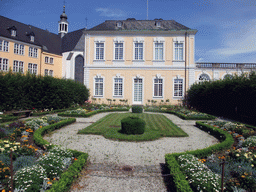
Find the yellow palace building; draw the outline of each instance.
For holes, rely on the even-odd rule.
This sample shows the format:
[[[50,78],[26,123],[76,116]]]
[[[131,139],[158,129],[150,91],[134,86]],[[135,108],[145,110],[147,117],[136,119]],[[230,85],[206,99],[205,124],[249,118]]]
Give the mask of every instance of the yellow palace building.
[[[68,32],[68,24],[65,6],[58,23],[58,35],[38,28],[20,23],[1,16],[0,17],[0,71],[8,71],[10,67],[14,72],[20,71],[23,72],[28,71],[40,75],[50,75],[61,78],[73,79],[84,84],[90,91],[90,100],[95,98],[98,103],[107,103],[108,99],[119,101],[120,100],[128,100],[128,105],[144,105],[153,100],[159,103],[168,100],[172,104],[176,104],[184,98],[185,92],[193,83],[206,80],[222,79],[228,76],[256,69],[256,64],[199,63],[195,63],[194,59],[195,49],[195,36],[197,30],[189,28],[173,20],[153,19],[155,20],[137,20],[133,18],[129,18],[125,20],[108,20],[90,29],[83,28],[72,32]]]

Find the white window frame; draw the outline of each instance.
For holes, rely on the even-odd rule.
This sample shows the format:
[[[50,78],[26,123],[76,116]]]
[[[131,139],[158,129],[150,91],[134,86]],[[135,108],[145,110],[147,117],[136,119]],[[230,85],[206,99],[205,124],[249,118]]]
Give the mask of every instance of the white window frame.
[[[37,58],[38,56],[38,49],[33,47],[29,47],[29,57],[32,57]]]
[[[21,61],[14,60],[13,63],[13,72],[17,72],[24,73],[24,63],[25,62]]]
[[[44,75],[47,76],[48,76],[48,71],[50,70],[46,69],[44,71]]]
[[[45,56],[45,63],[49,63],[49,57],[47,56]]]
[[[145,87],[144,86],[145,78],[141,76],[138,74],[136,75],[138,76],[133,77],[132,80],[132,84],[133,88],[132,86],[133,91],[132,89],[133,94],[132,97],[133,97],[132,100],[133,104],[138,104],[142,105],[144,102],[144,89]],[[142,101],[140,102],[134,100],[135,98],[135,92],[134,91],[135,87],[134,80],[138,78],[141,79],[142,79]]]
[[[136,37],[135,39],[134,37],[133,44],[133,60],[136,61],[144,61],[145,59],[145,45],[144,38],[140,37]],[[142,59],[139,59],[139,53],[138,55],[138,59],[135,58],[136,48],[136,43],[142,43],[142,53],[143,51],[142,55]]]
[[[114,41],[114,45],[113,58],[114,61],[124,61],[124,43],[122,42]],[[119,54],[121,48],[122,50],[122,59],[119,58]],[[116,47],[116,44],[122,44],[122,47]],[[116,57],[116,48],[118,51],[117,59]]]
[[[19,55],[24,55],[24,51],[25,49],[24,45],[21,45],[20,43],[19,48]]]
[[[116,98],[123,98],[124,94],[124,77],[121,77],[120,74],[117,74],[117,75],[113,77],[113,97]],[[122,94],[120,94],[122,95],[118,94],[116,96],[115,91],[116,83],[117,85],[118,84],[118,89],[120,84],[121,84],[122,88]],[[118,79],[116,78],[121,79],[122,79],[122,83],[117,82],[117,84],[115,81],[115,79]],[[119,88],[118,91],[119,93]]]
[[[204,72],[204,73],[199,74],[197,80],[198,78],[198,82],[209,81],[211,80],[211,78],[210,74]],[[203,79],[199,80],[201,79],[199,79],[201,75],[205,75],[206,77],[206,74],[209,78],[209,80]]]
[[[185,45],[184,41],[174,41],[173,44],[173,55],[174,61],[184,61],[185,57],[185,50],[184,52],[185,48]],[[176,44],[182,44],[182,58],[180,58],[180,49],[181,48],[177,47],[178,53],[177,52],[178,57],[176,57]]]
[[[19,43],[14,43],[14,54],[23,55],[24,55],[24,45],[18,44]]]
[[[153,47],[154,51],[153,49],[153,60],[156,61],[165,61],[165,39],[162,37],[156,37],[155,39],[154,37]],[[163,58],[161,59],[156,59],[156,43],[162,43],[163,45]]]
[[[6,58],[0,58],[0,71],[2,71],[7,72],[9,68],[9,60]]]
[[[182,98],[184,95],[184,78],[181,78],[179,75],[175,78],[173,78],[173,97],[176,98]],[[182,93],[182,96],[178,95],[175,95],[175,80],[182,80],[182,91],[181,89]]]
[[[51,56],[49,62],[51,64],[55,63],[54,62],[54,60]]]
[[[49,76],[53,77],[53,70],[49,70]]]
[[[98,75],[94,77],[94,81],[93,84],[94,88],[93,93],[94,93],[94,97],[103,98],[104,97],[104,93],[105,87],[104,86],[105,82],[104,84],[105,80],[105,78],[100,75]],[[101,80],[103,81],[98,83],[102,83],[102,95],[98,94],[96,94],[96,82],[97,84],[96,79],[103,79]]]
[[[16,35],[16,30],[12,29],[11,32],[11,36],[15,37]]]
[[[29,63],[28,64],[28,71],[29,73],[37,75],[37,70],[38,72],[37,68],[37,64]]]
[[[1,49],[5,52],[9,52],[9,42],[4,40],[3,41],[3,49]]]
[[[30,41],[33,42],[34,42],[34,38],[35,39],[33,35],[30,36]]]
[[[105,59],[105,43],[103,42],[95,42],[95,60],[100,61],[106,60]],[[103,47],[99,47],[96,45],[103,45]],[[101,49],[103,49],[102,55],[103,54],[102,56],[101,54]],[[98,55],[97,57],[97,53],[98,51]]]
[[[153,94],[152,94],[154,99],[155,97],[157,99],[158,98],[162,98],[160,99],[164,98],[164,79],[165,78],[161,77],[162,76],[158,74],[154,77],[153,78],[153,82],[152,80],[153,84]],[[159,86],[158,89],[158,95],[155,95],[155,83],[156,85],[155,80],[162,80],[162,84],[161,82],[162,86],[162,94],[163,95],[159,96]],[[159,85],[161,83],[158,82],[157,84]]]
[[[95,38],[94,41],[94,61],[105,61],[105,38],[97,37],[99,38]],[[100,59],[100,53],[99,56],[98,60],[97,58],[97,45],[98,43],[102,43],[103,45],[103,59]]]
[[[29,47],[29,57],[33,57],[33,47]]]
[[[134,61],[144,61],[144,43],[142,42],[134,42]],[[138,51],[138,58],[136,58],[136,48]],[[140,44],[143,46],[141,47],[136,47],[136,43],[137,44],[139,45]],[[141,50],[142,48],[142,54],[139,54],[139,50]],[[142,56],[142,59],[140,59],[140,56]]]

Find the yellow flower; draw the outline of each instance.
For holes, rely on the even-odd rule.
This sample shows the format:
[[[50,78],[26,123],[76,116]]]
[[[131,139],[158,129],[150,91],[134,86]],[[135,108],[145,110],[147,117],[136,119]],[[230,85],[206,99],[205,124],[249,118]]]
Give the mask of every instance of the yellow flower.
[[[47,182],[48,185],[52,185],[52,182],[48,181],[50,182]]]
[[[245,175],[243,175],[240,177],[245,178]]]

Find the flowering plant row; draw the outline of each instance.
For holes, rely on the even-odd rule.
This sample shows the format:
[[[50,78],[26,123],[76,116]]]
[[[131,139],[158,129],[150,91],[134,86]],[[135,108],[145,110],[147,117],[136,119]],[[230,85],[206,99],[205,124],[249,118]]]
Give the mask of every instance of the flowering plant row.
[[[36,161],[36,165],[31,166],[23,168],[17,171],[14,176],[15,192],[32,191],[41,191],[45,190],[51,186],[52,184],[51,180],[56,180],[57,177],[58,179],[60,175],[71,163],[71,159],[73,155],[71,152],[66,149],[63,149],[58,147],[54,147],[53,149],[48,151],[48,153],[41,157]],[[64,156],[59,156],[60,154],[64,154]]]
[[[154,112],[161,112],[170,113],[176,115],[181,118],[187,120],[208,120],[215,119],[215,117],[211,115],[204,113],[199,112],[197,111],[193,111],[189,110],[184,107],[173,105],[169,105],[167,106],[163,106],[147,107],[146,106],[145,111]]]
[[[202,122],[206,126],[210,126],[217,130],[221,130],[226,132],[231,135],[235,139],[235,143],[232,148],[225,151],[222,155],[218,157],[214,154],[206,158],[206,164],[215,172],[220,174],[221,172],[220,168],[218,165],[221,161],[225,160],[225,179],[224,179],[227,190],[231,190],[237,188],[241,190],[253,190],[256,186],[256,172],[255,168],[256,164],[256,135],[255,128],[244,124],[224,121],[215,121],[213,122]]]
[[[214,191],[218,192],[220,189],[220,175],[212,172],[205,164],[192,154],[183,154],[185,155],[181,155],[178,157],[178,161],[180,165],[181,171],[185,172],[187,179],[188,177],[189,182],[193,188],[197,191],[204,191],[206,192],[211,191],[215,192]]]

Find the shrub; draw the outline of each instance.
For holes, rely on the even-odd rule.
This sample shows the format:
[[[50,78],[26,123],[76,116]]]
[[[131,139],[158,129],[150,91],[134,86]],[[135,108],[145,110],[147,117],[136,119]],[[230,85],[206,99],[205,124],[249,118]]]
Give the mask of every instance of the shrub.
[[[141,106],[133,106],[132,109],[132,113],[142,113],[143,111],[143,107]]]
[[[130,134],[143,134],[145,130],[145,123],[146,125],[145,121],[137,117],[131,117],[133,116],[129,117],[128,117],[121,120],[121,132],[129,135]]]
[[[32,156],[21,156],[19,157],[14,161],[13,166],[15,172],[22,168],[34,165],[36,162],[36,157]]]

